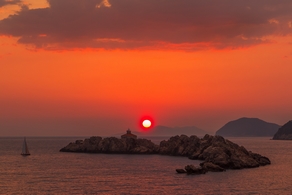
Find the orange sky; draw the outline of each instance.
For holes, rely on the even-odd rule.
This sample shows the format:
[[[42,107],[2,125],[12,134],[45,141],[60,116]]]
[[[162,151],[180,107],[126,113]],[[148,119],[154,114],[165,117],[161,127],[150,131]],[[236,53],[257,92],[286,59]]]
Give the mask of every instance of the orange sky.
[[[166,37],[160,36],[168,26],[152,32],[149,32],[149,38],[139,31],[130,38],[125,29],[121,30],[116,34],[111,31],[106,32],[109,37],[104,37],[84,31],[68,33],[68,38],[63,34],[64,29],[44,30],[44,35],[35,35],[34,27],[38,28],[37,20],[32,21],[33,26],[28,25],[33,16],[27,17],[34,10],[40,10],[36,19],[40,20],[42,13],[50,3],[33,4],[38,1],[22,2],[29,6],[26,11],[17,12],[15,16],[31,19],[18,23],[19,19],[13,17],[7,22],[8,15],[14,13],[20,3],[16,0],[14,5],[8,5],[2,0],[0,4],[0,30],[0,52],[0,136],[13,135],[25,136],[54,135],[109,135],[124,132],[128,127],[139,132],[138,120],[145,115],[153,116],[156,124],[170,126],[186,126],[193,125],[208,131],[214,132],[229,121],[242,117],[255,117],[282,125],[291,119],[292,110],[290,109],[292,93],[290,89],[292,85],[291,75],[292,71],[291,28],[288,21],[292,20],[291,15],[272,15],[266,23],[265,32],[259,32],[263,28],[247,27],[245,23],[236,25],[238,29],[247,28],[237,35],[228,35],[227,29],[215,28],[212,23],[203,29],[214,28],[214,37],[204,36],[199,41],[192,38],[180,39],[179,31]],[[281,20],[285,20],[286,28],[279,33],[279,27],[272,31],[268,25],[281,25]],[[59,7],[58,1],[52,0],[50,11],[57,15],[58,9],[53,10],[53,5]],[[109,1],[112,6],[94,9],[116,9],[117,1]],[[47,29],[43,19],[39,29]],[[107,5],[105,1],[97,1],[96,5]],[[93,45],[90,39],[99,40],[97,45]],[[190,28],[187,23],[185,27],[180,23],[182,29]],[[249,44],[240,41],[250,39]],[[22,23],[21,30],[13,31],[13,29],[19,28]],[[260,2],[253,7],[261,7]],[[274,23],[270,18],[276,18]],[[85,37],[80,39],[80,33]],[[226,24],[222,18],[222,25]],[[231,40],[228,36],[235,36]],[[240,34],[243,38],[237,39]],[[141,16],[141,21],[146,20]]]

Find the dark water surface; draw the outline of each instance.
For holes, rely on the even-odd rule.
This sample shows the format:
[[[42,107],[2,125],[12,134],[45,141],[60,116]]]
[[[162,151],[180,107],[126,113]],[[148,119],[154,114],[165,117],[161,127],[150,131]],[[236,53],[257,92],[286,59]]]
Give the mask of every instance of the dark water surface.
[[[204,175],[194,175],[176,174],[175,168],[182,168],[188,164],[193,164],[198,165],[201,161],[194,161],[184,157],[180,157],[153,155],[125,155],[103,154],[62,153],[58,150],[79,138],[49,137],[27,137],[27,142],[31,155],[26,157],[20,156],[23,138],[0,138],[0,194],[292,194],[292,141],[276,141],[269,138],[227,138],[230,140],[252,151],[268,157],[272,163],[271,165],[259,168],[238,170],[228,170],[222,173],[213,173],[209,172]],[[162,138],[150,138],[155,142],[162,140]]]

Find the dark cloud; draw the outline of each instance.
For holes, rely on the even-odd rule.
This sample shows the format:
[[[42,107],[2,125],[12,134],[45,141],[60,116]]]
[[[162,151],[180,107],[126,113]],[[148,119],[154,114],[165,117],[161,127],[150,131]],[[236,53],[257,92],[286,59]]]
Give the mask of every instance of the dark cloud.
[[[23,7],[21,11],[0,21],[0,34],[5,35],[19,37],[19,42],[25,44],[31,44],[37,47],[56,49],[81,47],[104,48],[120,48],[124,49],[139,48],[167,47],[167,45],[175,45],[192,49],[207,47],[223,48],[228,47],[244,47],[264,43],[268,41],[266,37],[272,35],[287,35],[292,33],[292,0],[241,0],[237,1],[229,0],[151,0],[48,0],[50,7],[39,9],[30,9]]]
[[[2,7],[8,5],[18,4],[22,1],[20,0],[0,0],[0,7]]]

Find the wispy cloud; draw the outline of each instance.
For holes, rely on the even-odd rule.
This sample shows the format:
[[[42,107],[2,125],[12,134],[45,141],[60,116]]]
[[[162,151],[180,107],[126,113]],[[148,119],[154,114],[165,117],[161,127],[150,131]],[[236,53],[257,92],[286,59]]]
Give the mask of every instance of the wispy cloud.
[[[0,7],[2,7],[8,5],[18,4],[22,1],[20,0],[0,0]]]
[[[87,48],[127,49],[140,48],[158,48],[172,45],[185,46],[178,48],[198,49],[198,45],[203,48],[231,48],[246,47],[264,43],[269,41],[266,37],[273,35],[286,35],[291,34],[292,0],[241,0],[237,1],[227,0],[212,1],[208,0],[147,0],[48,0],[49,8],[30,9],[23,7],[21,11],[0,21],[0,34],[5,35],[19,37],[18,43],[29,44],[39,48],[52,49]],[[0,0],[0,5],[8,2]],[[20,2],[16,0],[10,2]]]

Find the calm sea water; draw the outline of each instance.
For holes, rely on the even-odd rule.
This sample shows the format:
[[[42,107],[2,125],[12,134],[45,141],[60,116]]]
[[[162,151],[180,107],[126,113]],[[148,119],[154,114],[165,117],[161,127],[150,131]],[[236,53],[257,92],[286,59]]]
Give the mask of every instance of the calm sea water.
[[[39,138],[35,137],[27,137],[27,143],[32,156],[24,157],[20,155],[22,146],[23,138],[13,138],[0,138],[0,194],[292,194],[292,141],[275,141],[268,138],[227,138],[230,140],[245,147],[249,150],[269,157],[272,163],[271,165],[259,168],[238,170],[228,170],[222,173],[208,173],[204,175],[193,175],[177,174],[175,168],[182,168],[188,164],[193,164],[198,165],[201,161],[194,161],[184,157],[180,157],[153,155],[122,155],[67,153],[60,153],[59,149],[80,138],[43,137]],[[163,138],[150,138],[156,143]]]

